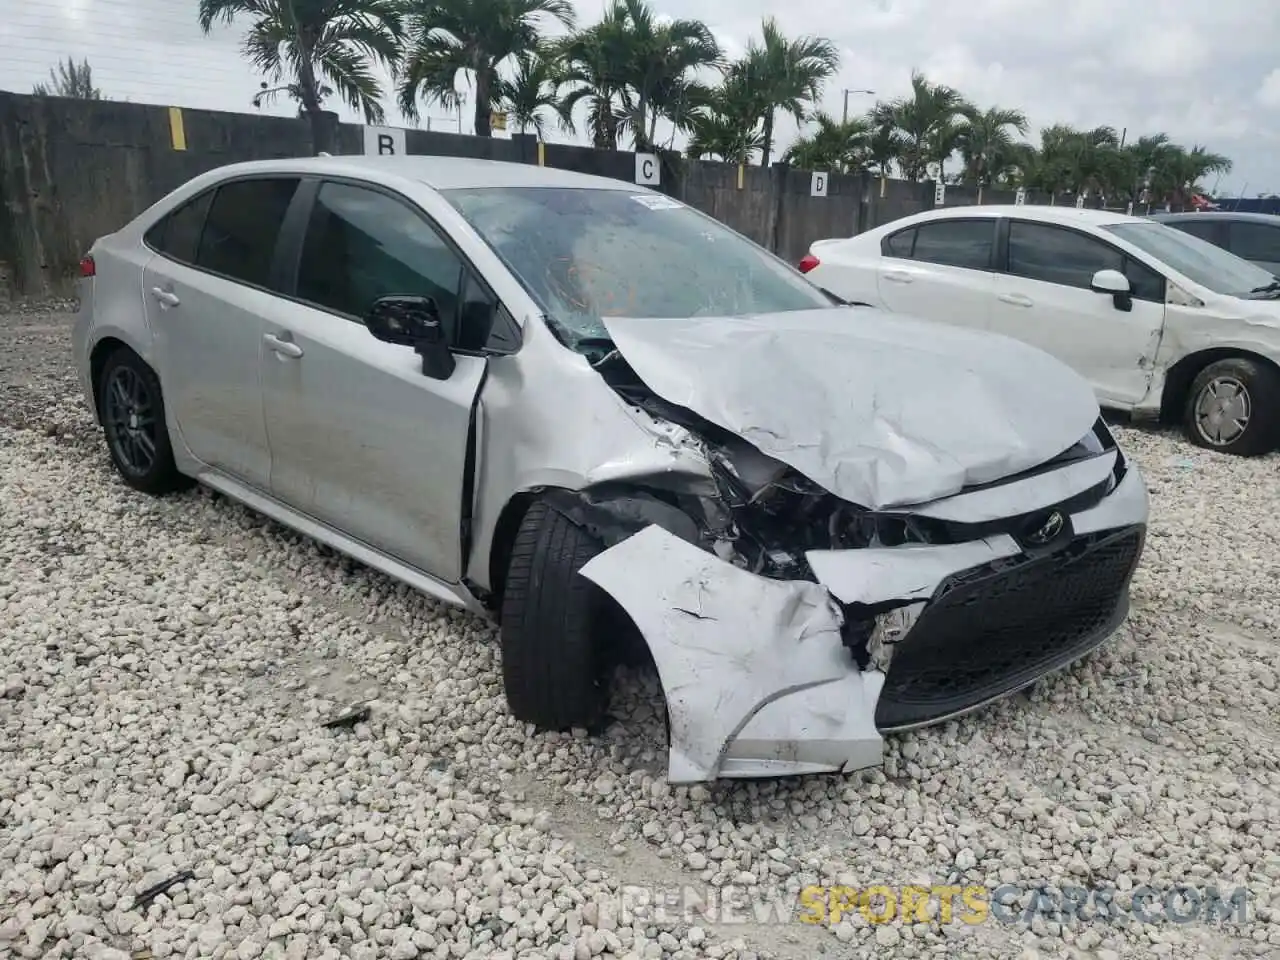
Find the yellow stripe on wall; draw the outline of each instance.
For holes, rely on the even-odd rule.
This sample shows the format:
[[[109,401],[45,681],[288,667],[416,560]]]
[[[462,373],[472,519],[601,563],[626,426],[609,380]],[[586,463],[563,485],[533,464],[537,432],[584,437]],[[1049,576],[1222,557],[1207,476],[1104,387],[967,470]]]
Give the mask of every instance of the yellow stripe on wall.
[[[745,173],[745,164],[739,164],[737,174],[737,189],[741,190],[744,189]]]
[[[537,143],[537,161],[539,166],[545,166],[545,143],[540,140]]]
[[[172,148],[177,151],[186,151],[186,144],[185,131],[182,110],[178,107],[169,107],[169,117],[171,133]]]

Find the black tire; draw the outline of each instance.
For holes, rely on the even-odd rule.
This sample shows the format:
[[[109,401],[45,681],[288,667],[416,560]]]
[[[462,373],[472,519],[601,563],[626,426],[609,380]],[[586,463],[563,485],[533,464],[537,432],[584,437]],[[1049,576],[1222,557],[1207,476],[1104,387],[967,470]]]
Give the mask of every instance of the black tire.
[[[1280,440],[1280,374],[1272,367],[1251,359],[1236,357],[1214,362],[1205,367],[1194,379],[1185,404],[1183,420],[1184,432],[1191,442],[1200,447],[1239,456],[1255,456],[1271,452]],[[1211,424],[1200,425],[1201,400],[1209,401],[1207,392],[1215,384],[1236,386],[1243,391],[1248,411],[1247,421],[1242,431],[1233,436],[1227,431],[1214,438]]]
[[[109,454],[117,471],[127,485],[139,491],[158,496],[189,489],[195,482],[179,472],[175,463],[167,426],[160,382],[153,370],[132,350],[121,348],[112,353],[105,361],[95,388],[99,414],[103,426]],[[143,411],[136,423],[146,425],[135,428],[121,417],[113,392],[127,382],[136,388],[127,392],[140,401],[136,408]],[[149,449],[149,459],[141,456]]]
[[[535,501],[524,516],[514,541],[504,587],[500,624],[504,687],[509,708],[516,718],[544,730],[562,731],[574,727],[594,728],[602,720],[608,703],[609,644],[602,641],[600,626],[605,623],[609,605],[607,594],[577,572],[603,549],[601,544],[544,502]]]

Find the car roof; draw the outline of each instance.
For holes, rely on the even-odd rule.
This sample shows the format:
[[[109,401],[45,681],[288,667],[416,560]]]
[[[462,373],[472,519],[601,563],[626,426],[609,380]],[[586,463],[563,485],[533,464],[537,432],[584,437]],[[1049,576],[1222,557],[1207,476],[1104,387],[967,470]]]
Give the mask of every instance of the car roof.
[[[934,220],[983,217],[1016,217],[1020,219],[1077,226],[1098,226],[1123,223],[1144,223],[1144,218],[1111,211],[1053,205],[982,204],[982,205],[947,207],[924,212],[909,218],[913,225]],[[901,225],[907,225],[902,221],[895,221]]]
[[[345,176],[375,181],[416,181],[438,190],[477,188],[534,187],[622,190],[633,192],[652,192],[641,186],[620,180],[530,164],[469,158],[420,155],[371,156],[358,155],[340,155],[243,162],[217,168],[220,177],[275,173]]]
[[[1258,212],[1238,211],[1205,211],[1198,212],[1161,213],[1151,215],[1151,219],[1163,222],[1210,218],[1227,221],[1262,223],[1270,225],[1280,225],[1280,216]]]

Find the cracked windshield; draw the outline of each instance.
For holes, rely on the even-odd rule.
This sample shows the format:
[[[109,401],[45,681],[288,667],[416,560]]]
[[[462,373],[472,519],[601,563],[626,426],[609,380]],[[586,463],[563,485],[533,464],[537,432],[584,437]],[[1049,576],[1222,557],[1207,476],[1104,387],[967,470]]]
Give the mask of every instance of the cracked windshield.
[[[44,960],[1280,960],[1280,6],[1273,0],[719,0],[0,0],[0,959]]]

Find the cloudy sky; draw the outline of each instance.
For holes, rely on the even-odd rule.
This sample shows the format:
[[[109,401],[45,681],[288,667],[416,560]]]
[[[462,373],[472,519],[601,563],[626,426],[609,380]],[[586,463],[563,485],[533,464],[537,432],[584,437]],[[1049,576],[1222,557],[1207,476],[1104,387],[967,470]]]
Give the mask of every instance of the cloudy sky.
[[[841,73],[827,90],[824,108],[839,116],[844,89],[876,91],[850,94],[850,112],[865,110],[875,98],[903,94],[914,66],[934,80],[954,85],[979,104],[1023,108],[1036,129],[1050,123],[1127,128],[1129,137],[1162,130],[1185,144],[1199,143],[1233,158],[1236,168],[1221,182],[1219,192],[1280,193],[1280,5],[1271,0],[993,0],[806,0],[653,0],[660,13],[705,20],[732,55],[758,30],[761,17],[774,15],[789,34],[820,33],[833,39],[844,53]],[[204,38],[195,21],[195,0],[0,0],[0,88],[28,92],[60,57],[88,58],[97,84],[110,98],[247,112],[260,80],[239,57],[239,31],[233,27]],[[575,0],[581,23],[598,19],[604,0]],[[457,120],[428,107],[433,127],[457,129]],[[794,124],[783,124],[783,141],[795,135]],[[270,112],[290,113],[282,103]]]

